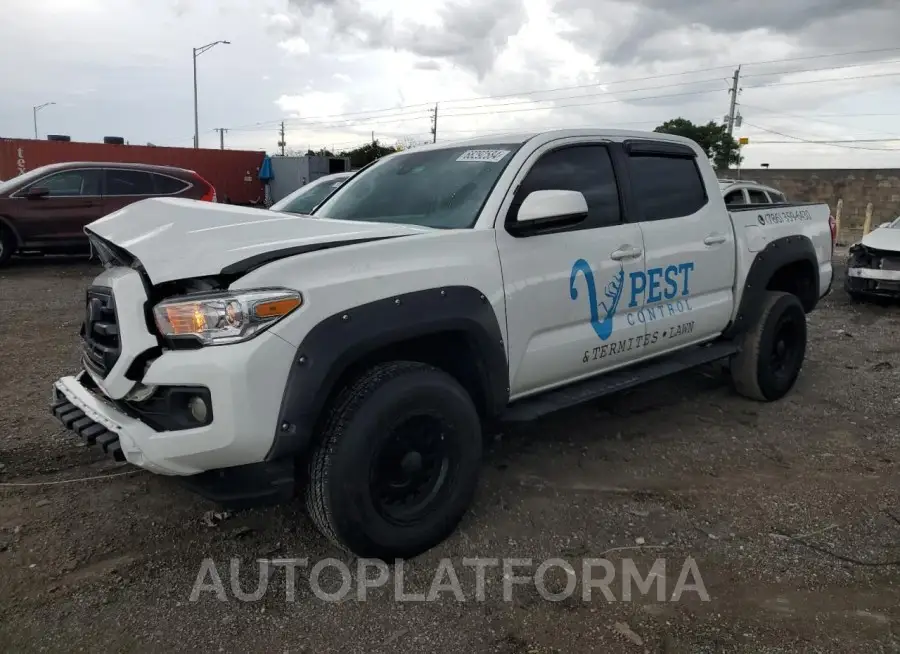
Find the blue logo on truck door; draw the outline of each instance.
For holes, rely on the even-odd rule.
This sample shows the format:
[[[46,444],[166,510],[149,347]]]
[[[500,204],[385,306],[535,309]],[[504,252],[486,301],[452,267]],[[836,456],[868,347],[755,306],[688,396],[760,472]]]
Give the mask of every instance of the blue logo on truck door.
[[[586,259],[579,259],[573,263],[570,275],[570,296],[572,300],[579,300],[579,292],[576,286],[579,272],[584,277],[587,290],[587,300],[591,326],[601,341],[608,341],[613,335],[615,318],[621,300],[626,293],[626,286],[630,285],[627,307],[632,310],[626,312],[625,319],[630,327],[662,321],[693,310],[690,300],[691,286],[690,274],[694,269],[694,262],[689,261],[662,267],[629,272],[627,278],[622,265],[603,289],[604,300],[599,298],[593,272]],[[657,342],[660,338],[667,339],[679,338],[692,333],[694,323],[678,321],[677,324],[661,324],[659,329],[653,329],[640,336],[621,339],[585,352],[583,362],[616,354],[622,354]]]
[[[570,276],[570,297],[574,300],[578,300],[578,292],[575,285],[577,273],[581,272],[584,276],[587,287],[590,313],[590,322],[595,332],[600,339],[605,341],[612,335],[614,317],[624,289],[624,271],[621,265],[618,272],[605,288],[604,293],[607,299],[598,305],[596,287],[593,272],[586,260],[580,259],[573,264]]]

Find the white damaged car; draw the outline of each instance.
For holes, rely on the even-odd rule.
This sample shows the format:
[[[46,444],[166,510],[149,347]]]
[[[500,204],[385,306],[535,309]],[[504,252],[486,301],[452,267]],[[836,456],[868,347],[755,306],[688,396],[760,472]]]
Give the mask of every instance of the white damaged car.
[[[900,217],[879,226],[849,248],[848,267],[845,287],[852,299],[861,299],[867,296],[900,297]]]

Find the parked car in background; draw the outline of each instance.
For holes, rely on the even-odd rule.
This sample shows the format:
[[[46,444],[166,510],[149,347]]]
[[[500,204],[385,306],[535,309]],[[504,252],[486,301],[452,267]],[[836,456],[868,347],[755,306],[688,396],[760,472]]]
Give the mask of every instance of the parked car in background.
[[[67,162],[40,167],[0,184],[0,265],[5,264],[15,252],[66,253],[88,252],[90,246],[83,228],[89,223],[139,200],[151,197],[168,196],[216,202],[216,189],[194,171],[172,167],[141,164],[90,162]]]
[[[752,180],[718,179],[719,186],[727,206],[762,204],[781,204],[787,202],[785,195],[777,189],[764,185]]]
[[[859,300],[867,296],[900,297],[900,217],[879,226],[850,247],[849,252],[847,276],[845,282],[845,288],[852,299]]]
[[[216,188],[219,202],[260,207],[264,206],[264,185],[257,175],[265,157],[265,151],[154,146],[122,143],[120,138],[106,137],[103,142],[92,142],[22,139],[7,139],[0,137],[0,178],[9,179],[46,165],[69,162],[116,162],[154,166],[171,166],[196,172]]]
[[[306,184],[274,204],[269,208],[274,211],[302,214],[308,214],[328,196],[355,173],[349,172],[344,172],[323,176],[310,183]]]

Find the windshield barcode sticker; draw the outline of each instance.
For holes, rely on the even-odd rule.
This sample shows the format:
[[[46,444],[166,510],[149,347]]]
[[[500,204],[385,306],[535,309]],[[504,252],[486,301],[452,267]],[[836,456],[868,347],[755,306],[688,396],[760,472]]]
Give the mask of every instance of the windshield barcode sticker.
[[[463,162],[481,162],[496,163],[501,161],[510,152],[507,150],[469,150],[460,155],[456,161]]]

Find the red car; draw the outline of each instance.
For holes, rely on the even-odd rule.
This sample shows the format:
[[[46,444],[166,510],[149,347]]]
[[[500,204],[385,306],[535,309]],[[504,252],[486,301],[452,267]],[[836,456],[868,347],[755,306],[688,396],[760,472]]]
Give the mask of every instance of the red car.
[[[150,197],[168,196],[216,202],[216,189],[194,171],[172,167],[130,163],[80,162],[67,162],[44,166],[25,173],[0,184],[0,265],[5,264],[15,252],[66,253],[89,252],[89,244],[83,229],[88,224],[131,203]]]

